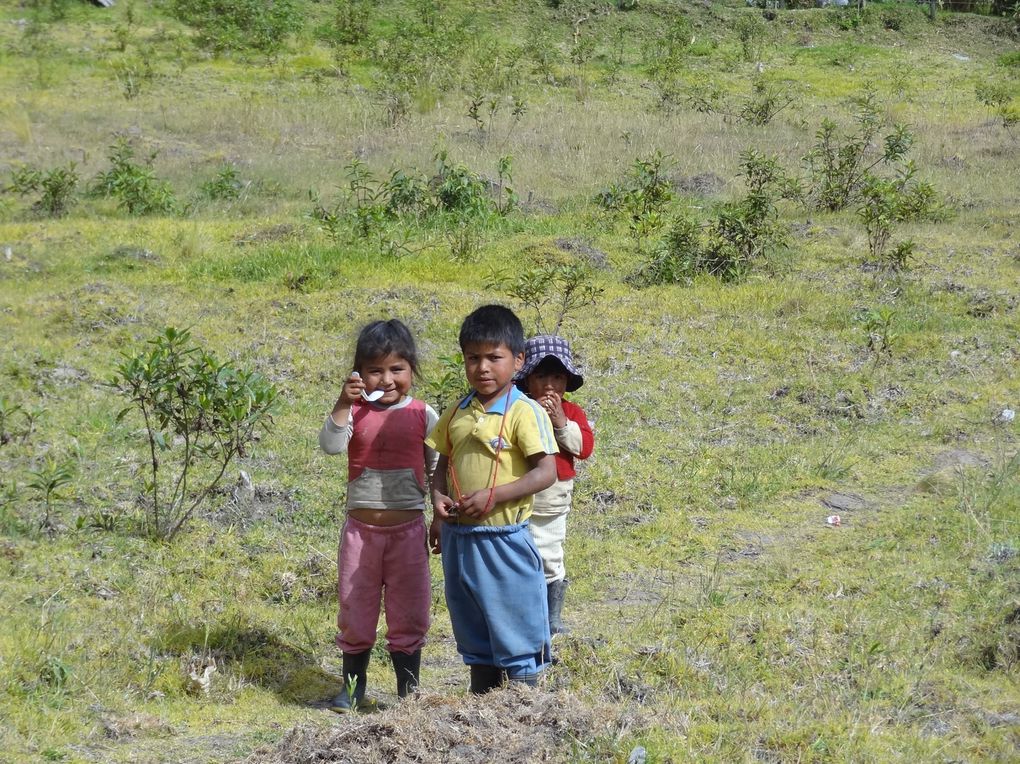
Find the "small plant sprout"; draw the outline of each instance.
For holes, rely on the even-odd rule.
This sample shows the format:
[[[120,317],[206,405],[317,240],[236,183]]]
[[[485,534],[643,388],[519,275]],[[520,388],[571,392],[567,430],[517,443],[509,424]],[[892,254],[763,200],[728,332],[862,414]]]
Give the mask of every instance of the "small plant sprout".
[[[54,529],[52,517],[52,512],[55,500],[61,498],[59,490],[71,483],[76,473],[76,466],[73,460],[67,459],[59,459],[49,453],[45,458],[42,465],[29,473],[31,477],[27,485],[39,494],[45,504],[45,515],[39,526],[46,531]]]

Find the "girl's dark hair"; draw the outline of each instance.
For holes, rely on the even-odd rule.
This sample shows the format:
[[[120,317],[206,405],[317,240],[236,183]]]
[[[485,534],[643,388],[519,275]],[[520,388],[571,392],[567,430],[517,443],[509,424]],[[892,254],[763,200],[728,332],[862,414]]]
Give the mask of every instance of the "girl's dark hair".
[[[500,305],[485,305],[475,310],[465,318],[460,329],[459,342],[462,350],[469,344],[475,343],[507,346],[513,355],[517,355],[524,352],[525,340],[523,327],[518,317],[509,309]]]
[[[418,357],[415,342],[408,327],[396,318],[388,320],[377,320],[365,326],[359,334],[355,350],[353,368],[360,372],[363,366],[370,361],[391,354],[397,355],[407,361],[414,376],[418,376]]]

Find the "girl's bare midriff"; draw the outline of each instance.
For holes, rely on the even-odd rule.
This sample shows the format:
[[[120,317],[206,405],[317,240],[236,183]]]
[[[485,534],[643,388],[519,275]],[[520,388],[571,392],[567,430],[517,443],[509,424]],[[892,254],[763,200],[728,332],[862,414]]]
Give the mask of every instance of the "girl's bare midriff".
[[[369,525],[382,526],[392,526],[409,522],[423,515],[422,510],[388,510],[359,508],[361,509],[350,509],[348,512],[350,516],[359,521]]]

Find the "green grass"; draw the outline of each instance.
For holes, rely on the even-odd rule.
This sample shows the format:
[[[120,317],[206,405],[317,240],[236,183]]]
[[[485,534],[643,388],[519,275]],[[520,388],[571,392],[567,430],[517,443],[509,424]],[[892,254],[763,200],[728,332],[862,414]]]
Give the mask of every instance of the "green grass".
[[[316,432],[333,401],[359,326],[378,316],[402,317],[419,337],[427,380],[454,349],[460,318],[482,302],[507,298],[483,289],[490,269],[523,268],[542,255],[572,258],[556,242],[578,241],[603,253],[598,304],[571,317],[564,328],[587,372],[577,399],[596,421],[597,455],[580,471],[567,551],[571,585],[551,686],[632,716],[562,747],[564,761],[622,761],[640,743],[653,761],[1009,761],[1018,747],[1020,485],[1016,424],[1000,420],[1018,401],[1016,331],[1020,261],[1014,231],[1020,161],[1015,139],[974,96],[977,82],[997,80],[1017,99],[1016,44],[1005,21],[942,13],[934,26],[909,9],[899,31],[884,28],[878,3],[856,29],[841,31],[829,10],[783,11],[768,26],[764,73],[795,88],[799,102],[764,129],[686,110],[661,111],[643,53],[675,5],[657,1],[591,18],[578,27],[597,41],[590,61],[572,65],[573,6],[506,2],[476,10],[473,31],[509,51],[543,33],[561,53],[549,79],[525,55],[513,89],[529,106],[516,127],[501,112],[486,142],[466,116],[472,82],[421,87],[405,120],[386,128],[375,59],[355,50],[343,77],[327,47],[305,32],[276,60],[237,54],[209,59],[191,47],[185,27],[143,2],[126,52],[118,52],[114,28],[127,11],[72,3],[63,21],[25,7],[0,10],[0,183],[18,166],[77,163],[84,183],[104,168],[114,133],[127,133],[188,208],[177,216],[129,218],[110,200],[81,197],[65,219],[39,219],[26,199],[0,193],[0,395],[17,406],[0,445],[0,760],[231,761],[277,741],[292,727],[343,724],[320,707],[341,681],[334,634],[335,547],[346,468],[317,451]],[[600,214],[591,198],[657,149],[668,155],[677,179],[713,173],[716,190],[678,200],[707,216],[715,202],[740,195],[739,154],[754,146],[798,173],[823,115],[848,125],[849,102],[873,85],[887,119],[911,124],[919,175],[948,197],[957,212],[949,222],[901,224],[893,236],[916,241],[919,257],[900,275],[866,268],[867,240],[853,209],[829,215],[783,202],[781,219],[794,229],[789,248],[736,285],[700,277],[691,285],[632,289],[624,279],[643,262],[622,219]],[[187,328],[219,356],[267,374],[284,392],[274,427],[174,546],[140,536],[141,428],[105,384],[119,359],[169,324]],[[330,240],[310,216],[309,192],[334,200],[355,155],[380,179],[397,167],[432,173],[437,148],[489,178],[502,154],[513,154],[514,188],[531,205],[503,220],[476,221],[480,250],[463,263],[451,257],[447,218],[389,225],[410,235],[411,255],[386,257],[371,240]],[[734,19],[754,11],[733,4],[688,10],[696,39],[680,81],[715,83],[732,98],[748,94],[756,63],[742,60]],[[465,672],[452,646],[437,560],[433,560],[434,622],[423,668],[425,688],[464,703]],[[76,478],[56,501],[57,533],[39,531],[43,500],[27,483],[49,453],[76,463]],[[250,186],[240,200],[209,202],[199,190],[228,162]],[[892,309],[890,352],[870,350],[863,317],[881,305]],[[146,58],[155,72],[127,99],[109,62]],[[259,491],[253,507],[234,507],[228,491],[239,469],[250,472]],[[836,492],[861,497],[838,529],[824,525]],[[384,34],[412,3],[384,3],[371,34]],[[385,698],[392,678],[378,647],[369,682]],[[216,660],[209,695],[193,688],[189,674]],[[329,6],[311,3],[309,26],[324,21]],[[444,12],[457,17],[470,5],[448,2]]]

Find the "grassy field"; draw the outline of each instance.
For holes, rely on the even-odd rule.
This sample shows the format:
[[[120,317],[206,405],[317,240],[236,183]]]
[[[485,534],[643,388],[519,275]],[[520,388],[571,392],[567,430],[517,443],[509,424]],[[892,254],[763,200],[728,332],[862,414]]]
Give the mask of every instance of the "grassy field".
[[[1020,48],[1014,22],[942,12],[933,23],[911,4],[873,3],[863,15],[820,8],[763,13],[734,3],[687,6],[649,0],[626,12],[614,4],[515,2],[294,3],[306,16],[277,52],[210,51],[171,12],[175,3],[125,2],[112,9],[43,0],[0,6],[0,181],[10,187],[22,169],[73,167],[79,179],[65,214],[47,214],[41,190],[0,193],[0,761],[623,761],[640,745],[650,762],[1015,761],[1020,745],[1020,477],[1015,411],[1020,403],[1020,127]],[[424,697],[398,706],[386,654],[377,646],[368,681],[388,709],[347,719],[324,709],[341,682],[335,637],[335,557],[346,465],[317,451],[316,432],[335,399],[360,325],[376,317],[399,316],[416,331],[425,357],[421,396],[438,395],[462,316],[485,301],[513,304],[530,328],[551,318],[489,284],[493,273],[579,263],[597,302],[569,313],[563,327],[587,373],[576,399],[596,423],[596,454],[580,473],[568,544],[568,625],[542,691],[472,698],[451,638],[438,560],[433,560],[434,622],[423,663]],[[740,156],[755,148],[810,187],[804,160],[825,118],[852,132],[855,101],[871,91],[883,138],[895,123],[909,124],[917,179],[934,187],[943,214],[892,223],[892,242],[913,241],[913,258],[898,270],[874,255],[856,202],[833,213],[792,198],[774,199],[784,239],[732,281],[704,275],[638,287],[672,220],[683,211],[708,225],[722,204],[745,195]],[[124,353],[133,355],[166,326],[189,327],[195,340],[224,360],[263,373],[282,393],[275,421],[173,544],[144,534],[144,427],[107,383]],[[397,169],[435,184],[459,166],[492,192],[502,157],[509,157],[516,205],[482,196],[487,211],[387,217],[359,234],[345,191],[355,159],[380,183]],[[670,198],[643,238],[596,199],[658,151]],[[133,148],[131,166],[174,203],[142,215],[122,198],[89,194],[119,138]],[[792,103],[761,126],[739,117],[758,81]],[[48,460],[73,469],[45,527],[46,491],[37,487]],[[337,7],[365,20],[356,43],[335,43]],[[254,497],[231,493],[241,469],[252,475]],[[189,676],[215,663],[207,691]],[[694,97],[712,91],[715,107],[698,112]]]

